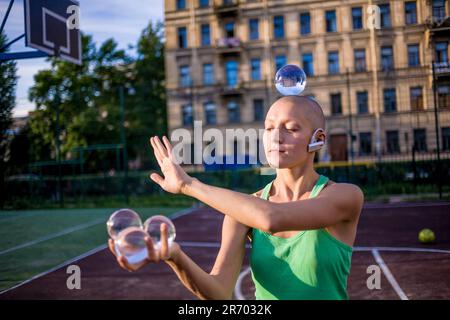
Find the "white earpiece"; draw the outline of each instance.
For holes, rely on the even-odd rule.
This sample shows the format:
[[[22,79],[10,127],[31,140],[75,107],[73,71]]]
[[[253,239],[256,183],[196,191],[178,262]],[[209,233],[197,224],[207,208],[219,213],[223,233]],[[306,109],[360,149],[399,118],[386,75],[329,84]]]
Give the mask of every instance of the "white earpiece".
[[[319,128],[315,130],[311,138],[311,140],[309,144],[308,145],[308,152],[314,152],[319,150],[323,147],[324,143],[324,141],[317,141],[316,138],[317,133],[321,131],[322,132],[324,132],[325,131],[321,128]]]

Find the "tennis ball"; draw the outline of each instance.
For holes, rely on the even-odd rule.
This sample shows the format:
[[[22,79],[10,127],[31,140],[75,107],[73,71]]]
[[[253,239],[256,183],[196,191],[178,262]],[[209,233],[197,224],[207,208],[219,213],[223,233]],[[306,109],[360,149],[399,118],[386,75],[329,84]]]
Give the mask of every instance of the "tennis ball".
[[[419,241],[422,243],[431,243],[435,241],[435,236],[434,232],[430,229],[424,229],[419,232]]]

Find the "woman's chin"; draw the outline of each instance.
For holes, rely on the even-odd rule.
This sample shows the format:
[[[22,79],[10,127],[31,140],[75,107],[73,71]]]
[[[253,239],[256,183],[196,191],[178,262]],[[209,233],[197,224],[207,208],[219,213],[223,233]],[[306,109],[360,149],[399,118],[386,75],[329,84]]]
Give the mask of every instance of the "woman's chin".
[[[276,169],[283,169],[289,167],[289,163],[288,163],[282,159],[278,158],[274,159],[275,158],[272,158],[268,160],[268,162],[270,167]]]

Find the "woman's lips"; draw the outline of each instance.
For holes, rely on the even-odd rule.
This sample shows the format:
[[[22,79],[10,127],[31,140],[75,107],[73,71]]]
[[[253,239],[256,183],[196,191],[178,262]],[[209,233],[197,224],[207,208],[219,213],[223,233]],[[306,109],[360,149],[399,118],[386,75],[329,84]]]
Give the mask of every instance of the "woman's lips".
[[[275,149],[271,149],[270,152],[286,153],[285,152],[287,151],[283,150]]]

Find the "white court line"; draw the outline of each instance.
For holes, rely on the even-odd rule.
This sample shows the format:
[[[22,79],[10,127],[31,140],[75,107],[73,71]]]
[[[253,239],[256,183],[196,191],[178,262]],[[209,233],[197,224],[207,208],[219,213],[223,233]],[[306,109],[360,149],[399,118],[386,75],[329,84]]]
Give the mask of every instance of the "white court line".
[[[46,275],[57,270],[75,262],[82,259],[87,257],[100,251],[107,248],[107,245],[102,245],[100,246],[82,254],[76,257],[66,261],[50,269],[32,277],[32,278],[26,280],[12,287],[0,292],[0,295],[7,292],[17,288],[30,282],[36,279]]]
[[[93,221],[75,226],[61,231],[53,234],[38,238],[34,240],[14,247],[1,251],[0,250],[0,255],[1,255],[31,246],[48,240],[53,239],[66,234],[81,230],[100,223],[105,221],[105,218],[100,218]],[[170,219],[175,219],[185,215],[190,212],[191,208],[188,208],[176,213]]]
[[[450,250],[440,249],[423,248],[405,247],[353,247],[353,251],[370,251],[374,250],[381,251],[402,252],[418,252],[437,253],[450,253]]]
[[[66,261],[57,266],[50,269],[41,273],[14,286],[0,292],[0,295],[17,288],[39,278],[57,270],[65,266],[94,254],[108,247],[106,244],[104,244],[76,257]],[[180,211],[173,214],[168,217],[173,220],[191,213],[197,209],[192,207]],[[104,219],[101,220],[104,221]]]
[[[371,251],[376,261],[382,270],[386,277],[389,282],[401,300],[409,300],[405,293],[404,292],[399,285],[382,258],[377,249],[374,249]]]
[[[32,241],[1,251],[0,250],[0,255],[1,255],[18,250],[24,248],[52,239],[77,231],[96,225],[104,221],[103,217],[102,219],[97,219],[83,224],[77,225],[73,227],[65,229],[59,232],[42,237],[36,239]]]

